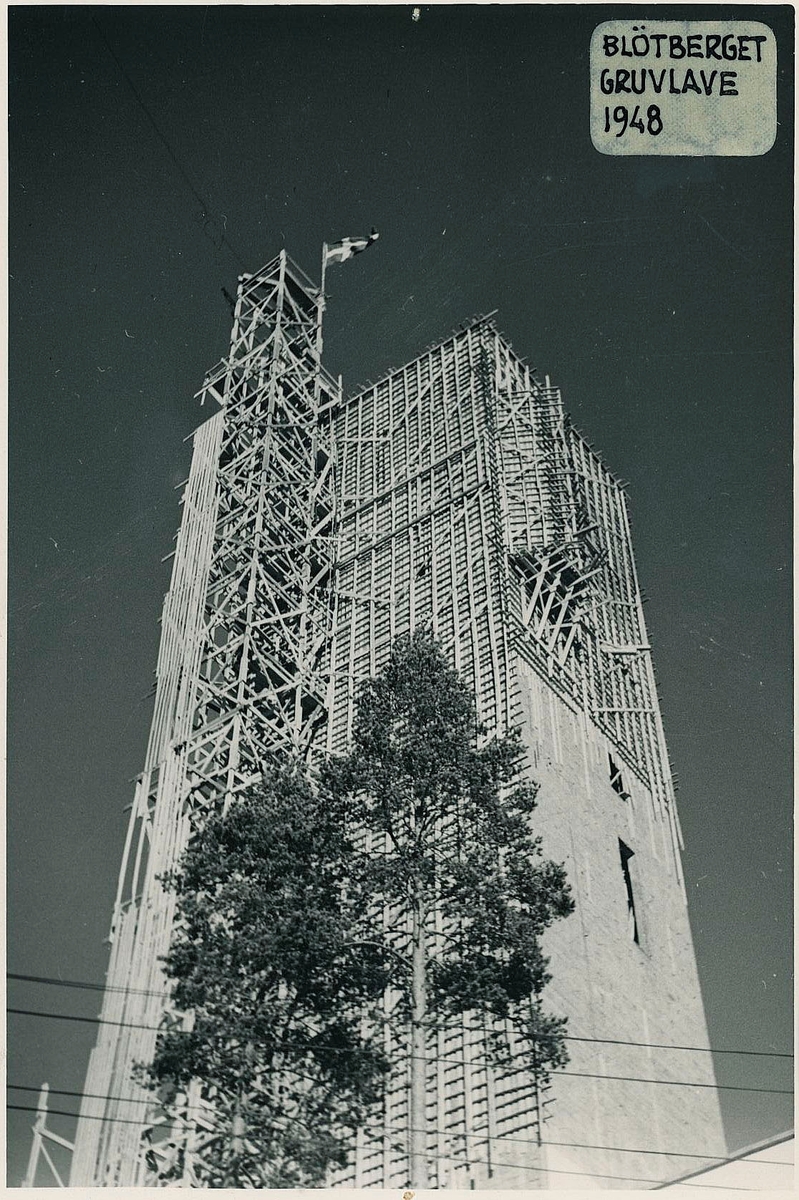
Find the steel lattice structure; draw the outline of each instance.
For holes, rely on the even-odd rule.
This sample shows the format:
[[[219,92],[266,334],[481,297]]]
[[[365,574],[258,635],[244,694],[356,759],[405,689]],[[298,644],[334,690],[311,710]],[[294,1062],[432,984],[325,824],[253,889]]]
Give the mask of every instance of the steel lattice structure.
[[[169,947],[174,910],[156,878],[175,864],[198,822],[256,780],[268,755],[285,748],[306,756],[346,748],[359,684],[384,664],[394,637],[423,623],[431,626],[454,665],[475,690],[479,718],[490,732],[547,723],[572,728],[588,795],[598,762],[610,760],[610,793],[646,824],[662,893],[687,931],[673,789],[633,559],[624,490],[567,420],[558,390],[536,377],[485,317],[476,320],[401,369],[347,400],[321,365],[323,293],[283,254],[260,272],[240,279],[230,352],[201,389],[221,410],[197,430],[169,594],[165,601],[154,719],[145,768],[136,790],[113,921],[111,955],[100,1035],[89,1066],[70,1183],[139,1186],[171,1177],[190,1187],[202,1180],[203,1147],[230,1128],[230,1103],[219,1097],[211,1107],[193,1087],[167,1115],[131,1077],[133,1063],[152,1059],[157,1027],[191,1019],[170,1010],[157,960]],[[484,1028],[469,1020],[431,1036],[428,1093],[430,1175],[435,1186],[535,1186],[544,1168],[540,1143],[551,1100],[526,1069],[500,1073],[486,1061]],[[386,1044],[398,1066],[375,1121],[357,1134],[351,1164],[335,1183],[387,1187],[407,1185],[407,1045],[395,1030]],[[551,748],[529,735],[531,767],[565,778],[560,732]],[[717,1110],[705,1099],[684,1111],[716,1132]],[[691,994],[684,1009],[696,1037],[705,1036],[700,1002]],[[690,993],[695,975],[689,935],[679,963]],[[584,982],[566,955],[564,989]],[[698,1079],[712,1080],[712,1068],[698,1064]],[[648,1179],[666,1177],[644,1159]],[[592,1021],[590,1004],[577,1018]]]

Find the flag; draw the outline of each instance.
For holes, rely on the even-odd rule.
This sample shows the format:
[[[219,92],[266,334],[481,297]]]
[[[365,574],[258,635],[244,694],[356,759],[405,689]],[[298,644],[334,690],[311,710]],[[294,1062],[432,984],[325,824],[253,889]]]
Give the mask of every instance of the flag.
[[[346,238],[327,247],[325,259],[326,263],[334,262],[341,263],[346,261],[354,255],[368,248],[380,236],[374,227],[368,237],[360,237]]]

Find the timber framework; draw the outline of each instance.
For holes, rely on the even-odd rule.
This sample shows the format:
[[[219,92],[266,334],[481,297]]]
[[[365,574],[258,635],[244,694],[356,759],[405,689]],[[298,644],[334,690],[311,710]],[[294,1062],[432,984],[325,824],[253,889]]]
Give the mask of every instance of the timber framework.
[[[567,419],[558,388],[536,378],[496,329],[492,317],[478,318],[397,371],[348,399],[322,364],[323,291],[283,252],[258,273],[240,277],[229,353],[207,378],[199,395],[216,409],[195,433],[169,592],[165,599],[154,714],[144,769],[137,783],[112,921],[112,946],[99,1037],[90,1059],[70,1179],[71,1186],[202,1185],[202,1155],[230,1127],[234,1097],[209,1099],[195,1083],[166,1108],[133,1078],[133,1064],[152,1061],[158,1028],[183,1027],[191,1018],[173,1009],[159,961],[171,944],[175,902],[157,880],[177,863],[196,827],[260,778],[262,763],[277,750],[310,757],[343,750],[350,735],[358,686],[384,664],[394,637],[425,622],[476,694],[479,717],[488,730],[502,733],[524,722],[520,663],[573,719],[609,748],[611,787],[623,802],[635,780],[646,797],[659,856],[681,894],[680,839],[672,783],[635,569],[623,488]],[[436,1186],[473,1186],[509,1157],[523,1170],[525,1159],[514,1143],[529,1140],[531,1171],[536,1168],[547,1099],[522,1073],[495,1071],[485,1054],[485,1032],[466,1022],[432,1036],[429,1096],[431,1174]],[[400,1068],[386,1095],[381,1130],[359,1132],[350,1170],[338,1180],[356,1186],[406,1186],[407,1097]],[[406,1047],[388,1046],[400,1062]]]

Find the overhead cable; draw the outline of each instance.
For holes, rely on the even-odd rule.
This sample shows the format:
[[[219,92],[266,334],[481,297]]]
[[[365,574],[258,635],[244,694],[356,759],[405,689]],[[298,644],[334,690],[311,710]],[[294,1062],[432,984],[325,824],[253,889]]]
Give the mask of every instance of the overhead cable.
[[[449,1155],[431,1153],[427,1155],[428,1160],[449,1162],[457,1167],[469,1167],[475,1165],[485,1165],[489,1167],[503,1167],[549,1175],[555,1174],[576,1177],[583,1177],[645,1183],[654,1188],[664,1187],[669,1185],[651,1177],[630,1176],[588,1171],[569,1170],[503,1161],[495,1159],[461,1158],[456,1152]],[[37,1113],[38,1109],[32,1106],[9,1104],[7,1109]],[[118,1124],[142,1124],[139,1122],[122,1118],[107,1118],[112,1122]],[[51,1114],[76,1117],[78,1114],[57,1110],[48,1110]],[[754,1188],[737,1186],[730,1190],[761,1190]],[[717,1161],[717,1166],[723,1166],[729,1160],[724,1159]],[[105,1119],[88,1114],[89,1119]],[[556,1145],[561,1143],[543,1143]],[[712,1185],[695,1185],[699,1186],[714,1186]],[[692,1157],[687,1154],[682,1157]]]
[[[660,1150],[638,1147],[622,1147],[588,1143],[580,1143],[545,1139],[522,1138],[509,1135],[497,1134],[492,1138],[486,1132],[468,1134],[476,1142],[488,1141],[524,1145],[537,1145],[598,1150],[608,1152],[693,1159],[707,1161],[720,1165],[733,1159],[725,1159],[717,1155],[700,1154],[693,1152]],[[148,1100],[79,1092],[50,1087],[48,1094],[142,1105],[156,1105],[160,1102],[155,1098]],[[10,1083],[6,1086],[13,1090],[40,1092],[40,1087]],[[205,1106],[191,1105],[179,1105],[181,1112],[208,1111]],[[392,1126],[383,1125],[366,1127],[370,1130],[392,1129],[406,1131],[404,1126]],[[757,1160],[773,1165],[781,1165],[779,1160]],[[444,1130],[449,1136],[467,1136]],[[437,1134],[443,1131],[434,1128],[426,1132]]]
[[[95,16],[91,15],[90,19],[105,47],[126,81],[138,104],[194,199],[200,206],[204,223],[204,231],[212,214],[210,207],[199,192],[161,129],[125,67],[113,48],[109,40]],[[242,270],[244,269],[243,259],[239,252],[231,245],[223,229],[219,242],[220,246],[225,245],[233,256]]]
[[[718,1054],[782,1058],[793,1059],[793,1053],[764,1050],[720,1048],[676,1044],[656,1043],[607,1038],[591,1037],[567,1034],[561,1035],[564,1041],[618,1045],[652,1049],[674,1050]],[[167,1000],[171,997],[167,993],[135,988],[105,986],[101,984],[8,972],[7,978],[22,981],[109,992],[146,996]]]
[[[677,1080],[667,1080],[555,1069],[550,1073],[554,1076],[561,1077],[566,1076],[697,1088],[758,1093],[793,1095],[793,1089],[783,1089]],[[156,1026],[97,1018],[8,1007],[7,1013],[53,1019],[69,1020],[85,1023],[146,1030],[158,1033],[169,1032]],[[430,1054],[424,1056],[426,1062],[466,1063],[466,1059],[452,1056]],[[340,1053],[355,1052],[349,1047],[340,1047],[318,1044],[316,1048]],[[414,1055],[403,1055],[404,1058],[412,1059]]]

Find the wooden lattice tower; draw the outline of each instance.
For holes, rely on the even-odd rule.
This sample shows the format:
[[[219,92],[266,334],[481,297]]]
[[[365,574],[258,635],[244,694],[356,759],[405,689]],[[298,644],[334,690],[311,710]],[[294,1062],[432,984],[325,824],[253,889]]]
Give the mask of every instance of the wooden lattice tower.
[[[322,293],[283,255],[257,275],[241,279],[230,354],[203,387],[222,409],[198,430],[162,635],[155,717],[145,771],[137,789],[115,914],[104,1021],[91,1062],[71,1182],[143,1185],[170,1171],[186,1185],[197,1182],[205,1144],[230,1132],[230,1102],[206,1106],[196,1087],[171,1112],[145,1108],[148,1094],[130,1082],[130,1065],[152,1058],[157,1025],[185,1019],[170,1012],[156,958],[168,948],[174,914],[155,877],[175,862],[197,822],[249,784],[274,749],[342,751],[350,738],[359,684],[384,665],[395,637],[423,623],[432,627],[456,669],[475,690],[479,717],[490,733],[520,728],[541,794],[536,822],[547,856],[565,861],[577,901],[577,915],[551,931],[552,1009],[570,1016],[572,1071],[543,1089],[528,1065],[500,1073],[486,1060],[484,1028],[468,1019],[430,1036],[427,1110],[429,1173],[433,1186],[604,1186],[669,1178],[691,1164],[677,1153],[724,1153],[710,1054],[681,1057],[658,1052],[658,1044],[707,1045],[680,868],[680,835],[622,488],[567,419],[558,390],[536,378],[486,318],[481,318],[347,401],[320,366]],[[408,1182],[408,1045],[396,1028],[385,1037],[396,1068],[381,1108],[355,1138],[350,1166],[334,1183],[404,1188]],[[695,1093],[646,1080],[696,1079]],[[434,916],[431,939],[445,932]]]
[[[176,863],[195,826],[259,777],[263,761],[282,748],[307,756],[326,714],[327,648],[330,639],[332,540],[335,499],[330,450],[330,413],[339,389],[320,367],[322,292],[283,253],[260,272],[240,279],[229,355],[206,380],[201,394],[222,408],[197,430],[169,594],[165,601],[154,716],[145,769],[137,785],[112,925],[112,947],[100,1036],[90,1061],[71,1177],[72,1185],[143,1185],[170,1171],[186,1184],[197,1182],[193,1163],[202,1160],[203,1145],[229,1123],[224,1097],[207,1108],[195,1088],[167,1113],[130,1077],[134,1063],[152,1060],[157,1026],[185,1020],[170,1011],[158,959],[169,948],[175,904],[157,880]]]

